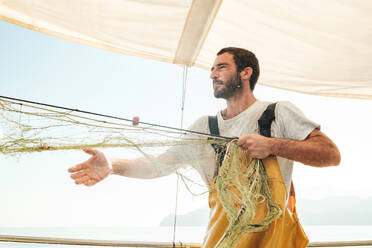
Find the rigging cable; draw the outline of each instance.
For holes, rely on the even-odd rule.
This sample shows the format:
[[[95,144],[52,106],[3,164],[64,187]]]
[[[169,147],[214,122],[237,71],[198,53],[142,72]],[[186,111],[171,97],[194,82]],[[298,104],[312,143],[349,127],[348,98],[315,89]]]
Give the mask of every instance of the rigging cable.
[[[88,111],[76,109],[60,106],[43,103],[32,101],[16,98],[11,97],[3,96],[0,95],[0,98],[21,102],[20,105],[22,105],[22,103],[27,103],[36,105],[49,107],[53,108],[66,110],[68,111],[86,114],[98,116],[113,119],[125,121],[130,122],[132,123],[133,119],[124,118],[115,116]],[[226,137],[222,136],[214,135],[207,133],[200,132],[178,128],[162,125],[151,123],[139,121],[138,124],[148,125],[148,126],[161,128],[179,131],[184,133],[183,134],[191,133],[189,134],[196,134],[223,140],[230,140],[235,138],[233,137]]]
[[[181,113],[181,117],[180,128],[183,129],[184,111],[185,107],[186,91],[187,82],[188,76],[188,68],[189,67],[185,66],[183,68],[183,76],[182,95]],[[173,244],[175,244],[176,233],[177,221],[178,201],[179,193],[179,185],[180,177],[178,173],[177,174],[176,188],[175,203],[174,219],[173,232]]]

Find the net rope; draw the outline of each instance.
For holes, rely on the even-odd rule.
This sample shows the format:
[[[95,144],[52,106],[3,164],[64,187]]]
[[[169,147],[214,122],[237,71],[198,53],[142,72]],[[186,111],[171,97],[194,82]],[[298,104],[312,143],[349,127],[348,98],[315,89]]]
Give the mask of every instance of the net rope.
[[[216,139],[208,139],[211,135],[187,134],[183,132],[154,127],[150,125],[131,125],[103,118],[97,119],[87,115],[74,113],[73,111],[58,111],[54,109],[0,99],[0,126],[3,131],[0,148],[0,153],[7,156],[19,156],[36,152],[52,151],[77,150],[89,148],[117,148],[134,151],[147,158],[163,176],[174,172],[178,174],[192,195],[199,195],[210,190],[199,177],[195,176],[207,159],[211,159],[207,155],[190,152],[192,156],[185,156],[186,151],[198,151],[200,147],[206,147],[212,151],[212,155],[218,157],[218,154],[214,154],[211,144],[227,144],[227,150],[216,180],[216,190],[229,220],[229,226],[218,247],[233,247],[243,234],[248,232],[265,230],[271,222],[280,216],[281,212],[280,208],[274,201],[271,194],[266,173],[261,160],[249,159],[241,148],[236,144],[236,140]],[[170,152],[179,158],[180,164],[161,164],[154,158],[165,152]],[[255,213],[256,206],[263,202],[267,204],[268,212],[264,219],[258,223],[252,223]],[[186,168],[193,168],[196,170],[190,170]]]

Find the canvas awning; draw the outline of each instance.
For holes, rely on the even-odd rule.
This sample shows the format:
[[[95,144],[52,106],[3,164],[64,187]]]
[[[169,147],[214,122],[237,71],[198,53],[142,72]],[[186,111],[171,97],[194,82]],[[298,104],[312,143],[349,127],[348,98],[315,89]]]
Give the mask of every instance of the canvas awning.
[[[0,18],[6,21],[65,39],[116,52],[178,64],[209,69],[215,58],[217,51],[226,46],[236,46],[246,48],[256,53],[261,65],[261,76],[258,83],[268,86],[311,94],[331,96],[372,99],[372,2],[368,0],[357,0],[353,1],[339,0],[324,1],[320,0],[306,1],[288,0],[282,1],[266,0],[262,1],[244,0],[118,0],[0,0]]]

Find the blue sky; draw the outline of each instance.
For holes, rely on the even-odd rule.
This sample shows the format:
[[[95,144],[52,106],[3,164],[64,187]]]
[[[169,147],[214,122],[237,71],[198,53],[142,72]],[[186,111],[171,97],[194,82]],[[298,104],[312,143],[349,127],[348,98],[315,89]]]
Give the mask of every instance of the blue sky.
[[[84,46],[39,33],[0,21],[0,95],[14,97],[129,118],[140,116],[141,120],[176,127],[180,127],[182,89],[182,68],[175,65],[118,54]],[[67,172],[67,168],[86,159],[86,155],[78,150],[67,152],[47,152],[16,157],[0,157],[1,170],[0,191],[3,200],[0,206],[0,226],[85,226],[89,225],[120,226],[138,226],[157,225],[163,217],[174,210],[176,180],[174,176],[152,180],[127,179],[114,176],[91,188],[78,187],[74,185]],[[309,199],[343,195],[352,195],[362,197],[372,197],[371,173],[370,142],[372,136],[370,131],[372,102],[365,100],[341,99],[312,96],[272,89],[258,85],[255,91],[257,98],[271,101],[288,100],[299,106],[309,118],[321,124],[323,131],[336,142],[342,152],[342,162],[340,167],[320,169],[296,164],[294,178],[298,197]],[[214,114],[225,105],[223,101],[214,99],[208,71],[190,68],[187,88],[184,126],[186,127],[201,115]],[[180,213],[207,206],[206,198],[193,198],[181,188]],[[113,151],[112,155],[121,156]]]

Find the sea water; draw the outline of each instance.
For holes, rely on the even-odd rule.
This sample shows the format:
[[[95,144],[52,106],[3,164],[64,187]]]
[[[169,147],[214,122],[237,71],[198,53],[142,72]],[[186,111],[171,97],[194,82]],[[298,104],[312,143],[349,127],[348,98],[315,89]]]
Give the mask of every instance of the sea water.
[[[0,235],[14,235],[25,236],[48,237],[58,238],[81,239],[105,240],[126,241],[159,242],[173,242],[173,227],[83,227],[79,228],[57,227],[39,227],[29,228],[14,227],[12,228],[0,228]],[[372,226],[322,226],[311,225],[303,227],[311,242],[332,241],[345,241],[368,240],[372,240]],[[189,243],[201,243],[205,232],[205,227],[176,227],[176,242]],[[71,245],[58,245],[40,244],[22,243],[0,242],[0,247],[19,248],[71,248]],[[81,248],[86,248],[90,246],[74,246],[72,247]],[[372,247],[372,246],[362,246],[365,247]]]

